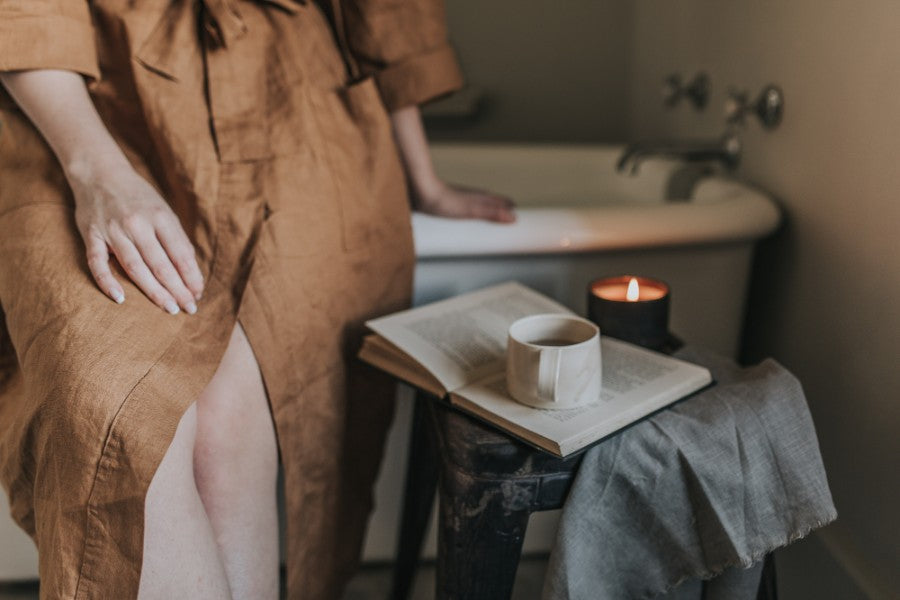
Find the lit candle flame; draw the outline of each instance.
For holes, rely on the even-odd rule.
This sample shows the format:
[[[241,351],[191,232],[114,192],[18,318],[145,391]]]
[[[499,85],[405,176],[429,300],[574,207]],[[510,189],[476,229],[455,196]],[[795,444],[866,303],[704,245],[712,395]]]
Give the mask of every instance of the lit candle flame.
[[[629,282],[627,289],[626,296],[626,300],[632,302],[638,301],[640,296],[640,291],[638,282],[636,278],[632,277]]]

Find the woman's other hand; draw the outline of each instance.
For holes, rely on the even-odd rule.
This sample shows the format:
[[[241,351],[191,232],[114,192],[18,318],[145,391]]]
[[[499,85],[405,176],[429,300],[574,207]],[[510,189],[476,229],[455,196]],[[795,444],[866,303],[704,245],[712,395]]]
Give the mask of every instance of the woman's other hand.
[[[153,302],[171,314],[177,314],[181,309],[193,314],[203,289],[203,279],[196,261],[193,247],[174,213],[153,187],[134,170],[98,115],[81,76],[74,72],[58,70],[0,72],[0,80],[49,143],[62,166],[75,197],[77,225],[85,243],[89,269],[101,290],[119,304],[125,300],[123,288],[110,269],[110,254],[114,255],[128,276]]]
[[[109,267],[112,253],[126,274],[150,300],[171,314],[177,314],[181,308],[190,314],[195,314],[203,289],[203,279],[196,260],[194,248],[173,211],[150,184],[125,162],[112,167],[70,168],[65,172],[75,197],[77,226],[86,246],[88,267],[101,290],[117,302],[124,302],[124,291]]]
[[[484,191],[447,184],[437,176],[433,166],[418,106],[410,106],[395,111],[390,115],[393,129],[410,186],[414,208],[422,212],[437,216],[453,218],[475,218],[501,223],[513,223],[516,219],[513,200],[503,196]]]
[[[449,184],[437,179],[432,184],[427,193],[417,192],[414,197],[414,206],[416,210],[424,213],[443,217],[464,219],[469,218],[480,219],[500,223],[512,223],[516,221],[516,216],[514,210],[515,204],[510,198],[482,190]]]

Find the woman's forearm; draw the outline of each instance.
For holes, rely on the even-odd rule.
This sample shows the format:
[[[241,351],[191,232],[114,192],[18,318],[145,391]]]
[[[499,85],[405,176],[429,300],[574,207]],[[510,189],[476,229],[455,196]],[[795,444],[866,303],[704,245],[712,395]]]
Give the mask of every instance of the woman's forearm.
[[[82,176],[102,166],[117,167],[127,163],[125,156],[102,122],[90,97],[82,76],[71,71],[53,70],[25,71],[0,73],[0,81],[50,145],[68,176]]]
[[[507,197],[490,192],[447,184],[438,175],[434,167],[419,108],[414,105],[392,112],[391,119],[393,130],[409,183],[414,208],[419,211],[438,216],[454,218],[475,218],[504,223],[515,222],[514,203]]]
[[[418,106],[409,106],[395,111],[390,115],[394,134],[406,171],[409,182],[413,188],[412,192],[417,197],[425,197],[437,193],[439,188],[442,184],[434,169],[428,146],[427,139]]]

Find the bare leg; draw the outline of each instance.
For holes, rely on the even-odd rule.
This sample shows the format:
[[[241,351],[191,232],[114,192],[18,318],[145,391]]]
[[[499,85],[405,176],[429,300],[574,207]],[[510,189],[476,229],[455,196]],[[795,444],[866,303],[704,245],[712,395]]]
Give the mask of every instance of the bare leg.
[[[218,544],[233,599],[274,600],[278,599],[278,522],[276,502],[277,448],[274,429],[266,394],[259,368],[243,329],[238,323],[216,374],[197,401],[198,424],[194,453],[194,474],[197,487]]]
[[[179,598],[275,600],[278,596],[278,531],[276,499],[277,453],[273,426],[259,368],[242,328],[236,325],[227,349],[215,375],[197,401],[188,409],[180,422],[174,438],[149,487],[145,507],[144,555],[139,593],[140,600]]]
[[[192,465],[197,419],[196,405],[192,405],[181,419],[173,440],[150,484],[145,503],[145,531],[143,549],[143,563],[138,595],[140,600],[159,600],[175,598],[194,598],[200,600],[223,600],[231,597],[224,569],[206,512],[196,489]]]

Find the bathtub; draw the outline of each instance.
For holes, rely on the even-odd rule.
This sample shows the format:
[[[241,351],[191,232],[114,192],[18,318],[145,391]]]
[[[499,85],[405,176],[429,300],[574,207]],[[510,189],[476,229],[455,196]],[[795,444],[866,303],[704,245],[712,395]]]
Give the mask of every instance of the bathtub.
[[[663,279],[672,289],[670,329],[685,340],[733,357],[737,354],[754,243],[777,229],[781,214],[773,201],[759,190],[701,167],[664,159],[642,161],[636,176],[616,173],[614,165],[623,148],[615,146],[507,145],[452,145],[435,145],[432,150],[438,172],[448,181],[505,193],[518,203],[518,221],[511,226],[414,214],[413,225],[416,246],[415,303],[420,304],[511,279],[521,281],[585,315],[587,282],[600,276],[633,273]],[[383,561],[393,557],[398,524],[412,404],[409,390],[400,393],[397,418],[388,441],[387,456],[376,492],[377,504],[366,542],[365,559]],[[546,552],[551,548],[557,516],[552,512],[533,514],[523,552]],[[425,552],[433,557],[435,537],[433,525]]]
[[[622,148],[598,146],[445,145],[433,148],[437,170],[448,180],[502,192],[515,199],[519,207],[517,224],[505,225],[413,215],[417,260],[415,288],[417,304],[514,278],[561,301],[580,313],[584,313],[586,284],[601,275],[636,273],[666,280],[672,288],[672,330],[691,342],[705,345],[732,356],[738,347],[750,261],[755,241],[773,231],[781,220],[776,206],[764,193],[722,176],[704,175],[705,169],[668,160],[652,160],[642,163],[636,176],[616,173],[614,166]]]

